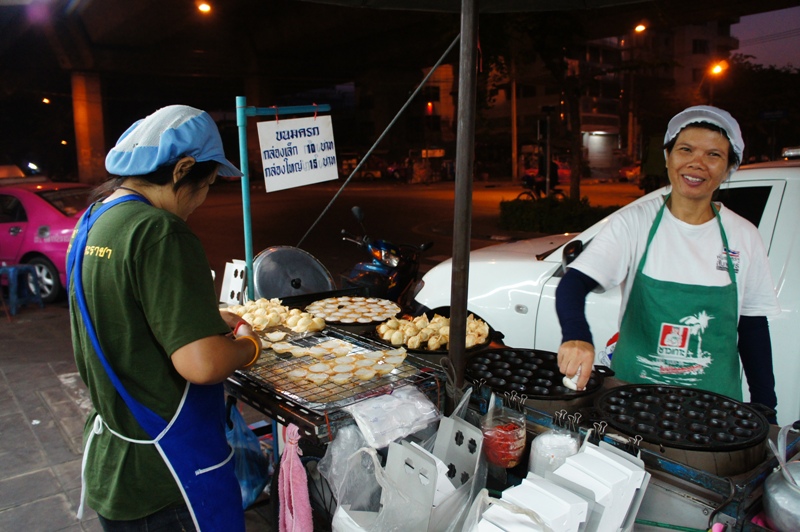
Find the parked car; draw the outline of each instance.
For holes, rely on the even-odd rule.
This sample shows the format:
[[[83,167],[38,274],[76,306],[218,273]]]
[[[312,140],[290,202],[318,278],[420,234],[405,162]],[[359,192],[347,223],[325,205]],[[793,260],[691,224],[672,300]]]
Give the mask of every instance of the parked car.
[[[770,325],[778,400],[778,420],[782,426],[800,419],[800,387],[796,383],[800,370],[800,253],[800,159],[755,164],[741,167],[720,189],[719,198],[724,204],[756,225],[768,252],[771,271],[782,312],[779,317],[770,319]],[[508,346],[557,352],[561,340],[561,331],[555,310],[555,291],[567,263],[584,249],[605,223],[604,219],[563,244],[554,246],[550,253],[536,255],[526,248],[531,242],[519,242],[496,245],[474,251],[470,254],[468,298],[468,311],[481,317],[493,328],[503,333]],[[587,297],[586,311],[597,349],[601,349],[617,331],[621,293],[618,287],[602,294],[592,293]],[[421,309],[449,311],[451,264],[449,260],[430,270],[423,278],[423,285],[415,298]],[[642,201],[664,192],[661,188],[633,202]],[[750,398],[745,383],[744,398]]]
[[[42,297],[45,302],[55,302],[61,295],[66,284],[66,252],[74,228],[80,216],[87,207],[91,188],[85,184],[44,182],[0,187],[0,261],[7,264],[28,263],[36,268]]]

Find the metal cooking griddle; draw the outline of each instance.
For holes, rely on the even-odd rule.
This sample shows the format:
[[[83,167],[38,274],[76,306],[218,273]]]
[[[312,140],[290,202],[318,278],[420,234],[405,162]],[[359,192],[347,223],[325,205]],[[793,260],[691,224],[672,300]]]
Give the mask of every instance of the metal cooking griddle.
[[[606,392],[596,400],[595,407],[610,426],[624,434],[642,436],[643,440],[652,444],[688,450],[723,452],[749,448],[764,441],[769,431],[769,424],[764,416],[752,407],[722,395],[698,389],[652,384],[636,384],[617,387]]]
[[[274,246],[265,249],[254,258],[253,263],[255,298],[279,298],[331,291],[336,287],[331,275],[324,265],[304,250],[289,246]]]

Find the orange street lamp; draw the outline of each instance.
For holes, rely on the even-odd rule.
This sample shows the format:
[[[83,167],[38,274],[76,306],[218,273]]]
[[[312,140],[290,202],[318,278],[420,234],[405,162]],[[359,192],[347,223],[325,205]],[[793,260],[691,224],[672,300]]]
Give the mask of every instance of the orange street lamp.
[[[723,60],[713,64],[710,69],[710,73],[714,75],[718,75],[728,69],[729,65],[727,61]]]
[[[208,2],[200,1],[196,4],[198,9],[201,13],[205,14],[209,14],[211,11],[211,6]]]
[[[722,60],[711,65],[708,72],[711,74],[713,79],[718,77],[729,68],[728,61]],[[709,80],[709,105],[713,105],[713,91],[715,82],[714,79]]]
[[[629,92],[627,96],[628,104],[627,145],[627,154],[629,158],[634,159],[635,157],[638,124],[636,118],[636,107],[634,87],[635,73],[632,67],[627,74],[629,86]],[[638,55],[636,41],[640,41],[638,47],[641,47],[641,40],[635,36],[638,34],[642,34],[648,29],[646,21],[642,21],[633,28],[634,34],[631,38],[632,46],[629,47],[630,53],[629,61],[635,67]]]

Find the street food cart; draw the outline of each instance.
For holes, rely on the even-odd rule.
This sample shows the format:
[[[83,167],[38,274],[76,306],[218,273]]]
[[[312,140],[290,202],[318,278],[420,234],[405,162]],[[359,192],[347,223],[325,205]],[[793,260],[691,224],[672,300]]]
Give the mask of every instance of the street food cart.
[[[455,387],[472,385],[471,408],[478,413],[486,412],[493,390],[504,404],[524,413],[528,444],[541,433],[555,426],[562,410],[581,417],[570,428],[583,437],[592,436],[640,457],[653,477],[637,516],[637,529],[707,530],[715,522],[727,524],[729,530],[765,530],[750,520],[761,511],[762,484],[778,464],[765,445],[767,438],[774,438],[778,428],[768,424],[762,413],[750,406],[694,390],[681,391],[663,387],[630,386],[598,372],[586,394],[562,389],[545,374],[533,375],[534,369],[517,367],[508,369],[516,364],[552,365],[555,353],[508,349],[494,343],[473,349],[466,349],[467,292],[473,159],[477,2],[462,2],[461,77],[459,81],[458,144],[456,154],[456,194],[453,255],[452,342],[447,356],[453,370]],[[409,353],[407,367],[396,376],[356,389],[340,390],[332,384],[325,390],[303,389],[281,378],[293,361],[279,357],[262,361],[250,370],[239,371],[227,382],[229,392],[281,423],[296,422],[306,436],[324,443],[334,439],[337,429],[350,422],[341,407],[410,383],[425,391],[438,404],[443,404],[444,375],[428,360]],[[326,339],[344,340],[363,350],[380,348],[380,341],[333,326],[324,333]],[[507,389],[505,376],[520,376],[522,370],[531,372],[536,385]],[[524,475],[525,460],[516,469],[508,470],[503,479],[508,486]],[[248,175],[243,163],[243,197],[249,197]],[[249,201],[245,201],[245,225],[249,232]],[[789,456],[798,451],[798,439],[789,444]],[[564,2],[562,10],[585,4]],[[248,264],[252,264],[252,249],[248,249]],[[535,11],[531,4],[517,9]],[[509,367],[492,367],[498,362]]]

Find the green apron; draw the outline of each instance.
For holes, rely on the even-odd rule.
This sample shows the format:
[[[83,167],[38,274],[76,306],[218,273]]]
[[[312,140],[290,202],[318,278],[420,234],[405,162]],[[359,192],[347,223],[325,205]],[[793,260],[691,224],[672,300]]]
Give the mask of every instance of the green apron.
[[[712,208],[719,225],[731,283],[724,286],[691,285],[653,279],[643,274],[648,251],[664,212],[666,201],[658,212],[650,230],[645,250],[638,266],[621,324],[619,337],[612,360],[612,368],[619,379],[632,383],[653,383],[700,388],[742,401],[742,389],[737,342],[738,302],[735,272],[730,255],[726,236],[717,208],[712,204]]]

